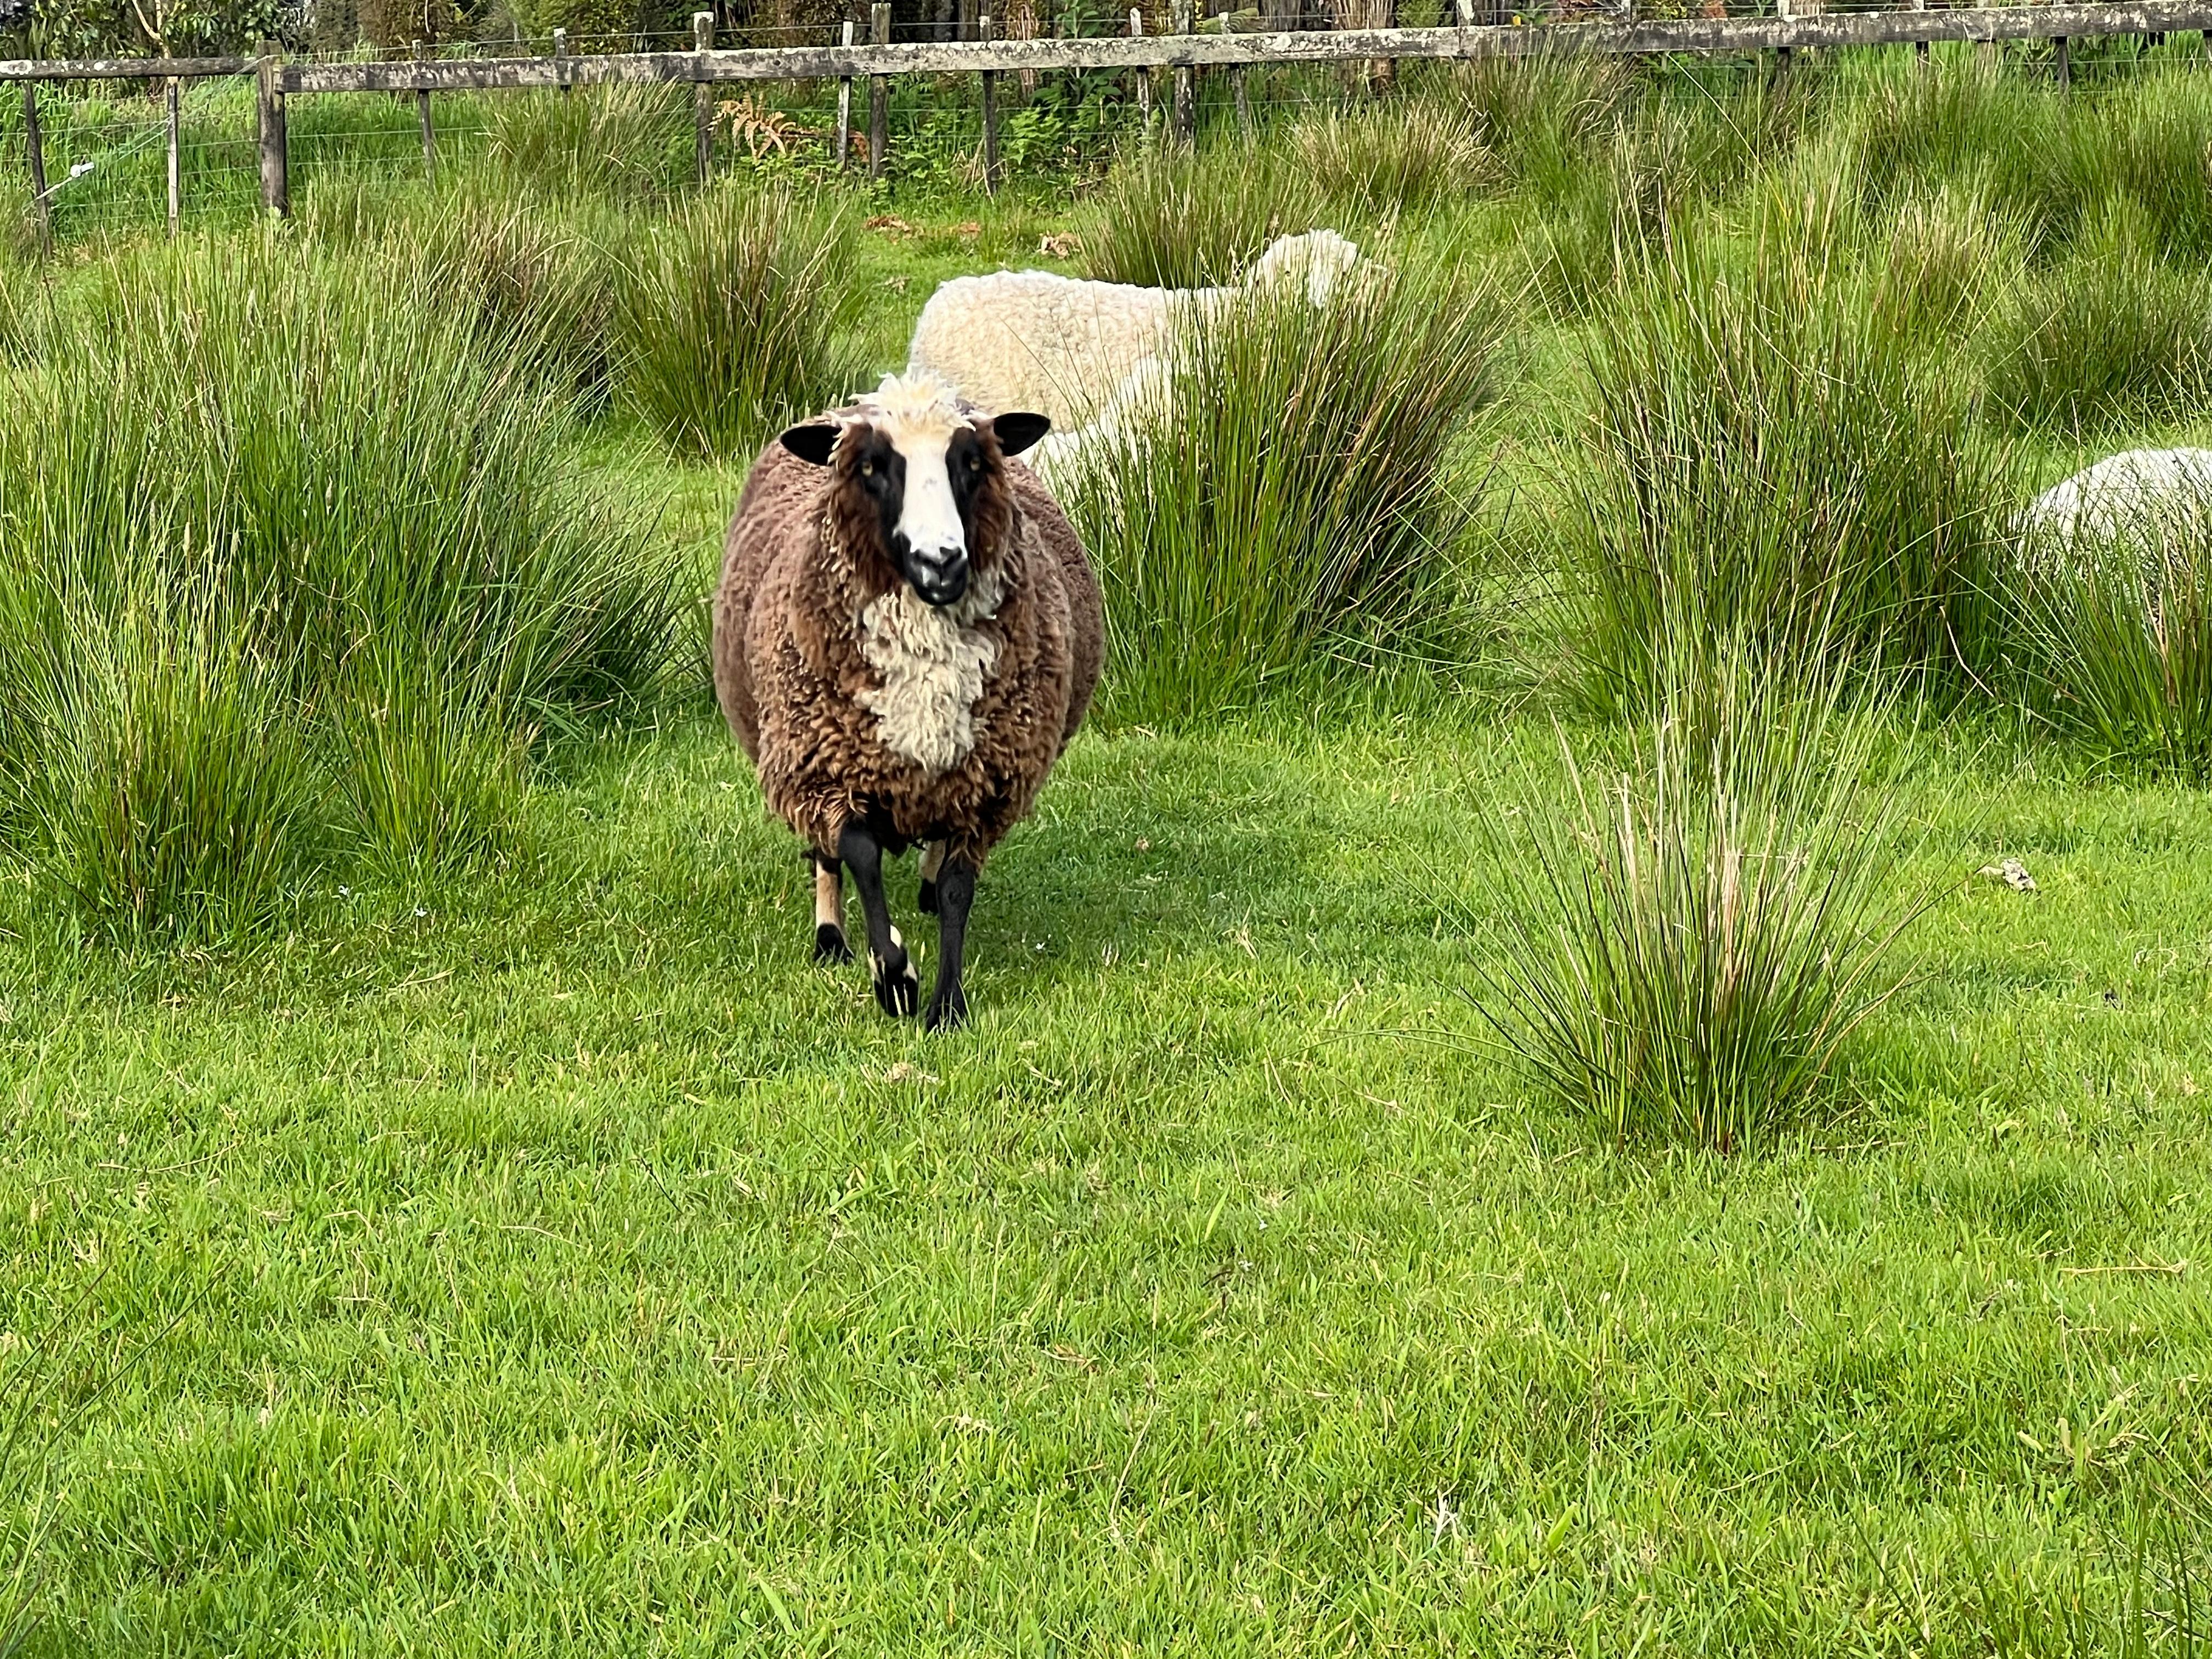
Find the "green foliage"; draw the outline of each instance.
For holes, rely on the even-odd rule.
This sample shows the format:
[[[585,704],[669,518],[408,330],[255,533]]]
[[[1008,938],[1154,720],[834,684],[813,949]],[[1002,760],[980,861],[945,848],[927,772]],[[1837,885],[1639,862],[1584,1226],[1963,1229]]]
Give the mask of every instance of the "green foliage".
[[[1571,805],[1533,791],[1503,820],[1484,812],[1504,896],[1504,946],[1486,970],[1497,997],[1487,1014],[1538,1090],[1613,1146],[1675,1145],[1724,1153],[1765,1152],[1817,1110],[1837,1104],[1832,1073],[1846,1038],[1905,982],[1893,948],[1919,905],[1889,894],[1901,787],[1877,761],[1882,728],[1875,713],[1840,713],[1841,675],[1811,690],[1773,678],[1759,658],[1702,652],[1688,658],[1653,711],[1632,762],[1614,775],[1566,756]]]
[[[1263,147],[1241,143],[1206,149],[1194,155],[1140,148],[1118,163],[1101,189],[1081,205],[1078,220],[1088,275],[1096,279],[1152,286],[1183,288],[1230,283],[1275,238],[1312,229],[1327,222],[1326,204],[1313,179],[1302,171],[1273,164]]]
[[[470,318],[484,354],[493,361],[524,363],[544,375],[550,384],[595,404],[604,399],[611,372],[616,272],[606,247],[619,241],[618,221],[590,213],[590,198],[557,216],[549,206],[467,195],[448,204],[424,226],[417,223],[427,302]]]
[[[1466,117],[1432,100],[1397,105],[1371,105],[1328,112],[1297,124],[1290,136],[1295,167],[1310,177],[1329,198],[1359,212],[1378,215],[1430,207],[1464,198],[1490,180],[1494,172]]]
[[[780,188],[738,186],[708,191],[631,246],[617,297],[617,323],[623,395],[679,452],[704,458],[745,458],[780,425],[835,404],[854,391],[865,369],[851,336],[864,295],[848,276],[857,230],[852,212],[834,200],[811,202]]]
[[[2041,712],[2107,760],[2201,781],[2212,778],[2212,509],[2207,502],[2185,491],[2068,538],[2041,531],[2032,538],[2022,565],[2004,586],[2031,677],[2030,695]]]
[[[450,806],[477,824],[498,817],[467,793],[511,794],[520,781],[512,742],[471,741],[419,763],[478,780],[406,795],[371,772],[424,750],[422,731],[520,734],[656,699],[678,646],[674,574],[592,492],[562,483],[562,420],[526,374],[487,367],[466,315],[420,304],[404,270],[203,244],[117,262],[71,301],[66,343],[0,407],[0,523],[15,553],[0,599],[0,727],[10,734],[0,829],[90,928],[121,935],[197,939],[250,933],[278,920],[302,870],[351,846],[402,860],[469,839],[422,818]],[[353,739],[362,709],[395,734],[382,748]],[[398,686],[416,688],[416,700],[392,712]]]
[[[1191,336],[1129,410],[1089,438],[1076,478],[1060,492],[1099,565],[1107,591],[1113,707],[1132,715],[1205,712],[1237,704],[1351,644],[1405,651],[1436,642],[1461,598],[1450,558],[1470,512],[1450,465],[1457,438],[1495,393],[1498,320],[1491,295],[1439,271],[1388,274],[1365,266],[1328,307],[1315,308],[1300,292],[1256,295]]]
[[[1637,708],[1665,692],[1680,642],[1741,641],[1779,672],[1838,650],[1859,666],[1942,672],[1975,644],[1989,561],[2005,539],[2002,516],[2014,493],[2008,462],[1978,434],[1957,376],[1932,372],[1888,306],[1871,303],[1863,282],[1765,242],[1740,258],[1702,239],[1650,270],[1584,349],[1595,408],[1586,447],[1563,482],[1571,505],[1563,527],[1579,597],[1570,647],[1581,653],[1585,691],[1602,708]]]
[[[485,102],[486,144],[498,181],[516,191],[543,194],[562,202],[578,195],[604,194],[634,202],[669,194],[688,176],[694,153],[690,89],[663,83],[575,88],[564,94],[500,97]]]
[[[2169,265],[2148,246],[2138,216],[2115,212],[2064,259],[2019,286],[1993,343],[1990,402],[2020,424],[2053,426],[2073,431],[2107,430],[2125,423],[2188,417],[2201,410],[2212,383],[2212,286],[2201,270]]]

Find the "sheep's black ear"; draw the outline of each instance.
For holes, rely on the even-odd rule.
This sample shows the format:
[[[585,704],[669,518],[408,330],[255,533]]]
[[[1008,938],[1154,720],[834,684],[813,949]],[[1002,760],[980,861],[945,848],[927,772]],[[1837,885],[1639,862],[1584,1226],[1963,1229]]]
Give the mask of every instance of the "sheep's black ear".
[[[1048,417],[1036,413],[1017,411],[1000,414],[994,418],[992,424],[1003,455],[1015,456],[1031,447],[1050,431],[1051,422]]]
[[[836,422],[822,422],[793,426],[784,430],[779,441],[788,452],[814,465],[827,465],[842,429]]]

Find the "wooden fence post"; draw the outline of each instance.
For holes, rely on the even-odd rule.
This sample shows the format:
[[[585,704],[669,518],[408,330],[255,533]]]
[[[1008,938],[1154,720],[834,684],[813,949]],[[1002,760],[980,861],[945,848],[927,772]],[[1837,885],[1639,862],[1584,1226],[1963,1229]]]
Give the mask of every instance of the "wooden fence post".
[[[1196,112],[1196,93],[1194,70],[1190,64],[1177,65],[1173,71],[1173,125],[1176,141],[1187,146],[1194,143]],[[1180,37],[1194,33],[1194,0],[1173,0],[1171,13],[1171,31]]]
[[[1916,55],[1921,64],[1925,64],[1929,59],[1929,44],[1924,40],[1916,42]],[[1912,0],[1911,9],[1916,12],[1924,12],[1927,9],[1927,0]]]
[[[173,240],[179,233],[181,210],[181,79],[172,76],[166,82],[165,107],[167,234]]]
[[[2053,39],[2055,55],[2054,70],[2057,85],[2063,90],[2069,88],[2071,81],[2070,42],[2068,37],[2059,36]]]
[[[22,98],[27,160],[34,210],[42,251],[50,255],[52,251],[50,210],[44,161],[42,133],[37,106],[34,83],[27,81],[23,85]]]
[[[1784,46],[1778,48],[1776,66],[1778,75],[1786,73],[1791,63],[1792,52],[1790,47]],[[1791,17],[1790,0],[1776,0],[1776,15],[1778,21],[1788,21]]]
[[[258,78],[257,96],[259,161],[263,199],[265,209],[283,218],[289,218],[289,154],[281,48],[276,41],[263,41],[257,67]]]
[[[997,73],[986,70],[980,74],[981,86],[984,183],[987,193],[996,194],[1000,184],[1000,147],[997,101]],[[993,15],[987,4],[979,13],[976,27],[976,40],[986,44],[994,39]]]
[[[1139,67],[1133,70],[1135,88],[1141,126],[1145,133],[1149,136],[1153,110],[1152,72],[1148,68]],[[1139,9],[1132,9],[1128,15],[1129,34],[1132,39],[1141,39],[1144,34],[1143,12]]]
[[[552,52],[556,82],[563,97],[569,95],[573,89],[569,78],[568,40],[566,28],[557,27],[552,31]]]
[[[695,91],[695,118],[697,181],[702,185],[708,181],[711,171],[714,118],[714,88],[708,79],[708,56],[714,48],[714,21],[713,12],[703,10],[694,12],[692,18],[695,49],[698,58],[698,80]]]
[[[847,76],[839,78],[835,142],[836,148],[836,165],[841,171],[849,166],[853,78]],[[855,30],[854,22],[847,20],[842,27],[842,45],[848,49],[854,45]]]
[[[888,130],[889,76],[873,76],[870,77],[870,115],[868,136],[868,177],[872,182],[882,177],[887,146]],[[878,46],[890,44],[891,6],[884,0],[876,0],[871,7],[871,42]]]
[[[434,188],[436,181],[436,146],[431,93],[426,88],[418,88],[416,94],[425,176],[428,182]],[[430,61],[431,49],[428,43],[418,40],[414,43],[413,54],[417,63],[426,64]]]

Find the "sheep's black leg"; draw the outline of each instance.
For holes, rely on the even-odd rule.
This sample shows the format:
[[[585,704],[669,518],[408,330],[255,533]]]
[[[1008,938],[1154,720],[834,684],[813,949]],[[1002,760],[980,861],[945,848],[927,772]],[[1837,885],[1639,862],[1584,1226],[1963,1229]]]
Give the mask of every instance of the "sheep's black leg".
[[[942,840],[928,842],[924,846],[919,860],[920,879],[917,908],[925,914],[937,914],[939,909],[938,896],[938,877],[945,854],[945,843]]]
[[[891,925],[882,880],[881,848],[874,836],[864,827],[848,823],[842,832],[838,854],[850,870],[861,902],[869,943],[872,981],[878,1004],[886,1013],[909,1017],[920,1011],[919,979],[899,933]]]
[[[973,898],[977,874],[975,866],[963,856],[945,857],[936,877],[940,947],[939,961],[925,1026],[931,1030],[956,1027],[965,1022],[968,1008],[962,984],[965,930]]]
[[[854,957],[846,936],[843,915],[842,867],[836,858],[815,852],[811,855],[816,866],[814,960],[823,963],[848,963]]]

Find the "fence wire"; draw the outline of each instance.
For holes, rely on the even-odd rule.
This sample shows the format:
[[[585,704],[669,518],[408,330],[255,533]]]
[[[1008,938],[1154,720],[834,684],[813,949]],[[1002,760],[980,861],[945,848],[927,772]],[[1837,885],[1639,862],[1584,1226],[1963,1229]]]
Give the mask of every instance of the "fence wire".
[[[680,193],[694,179],[694,88],[672,84],[438,93],[431,96],[436,176],[442,184],[483,177],[565,149],[600,183],[634,197]],[[167,144],[163,82],[48,82],[38,88],[52,235],[59,242],[96,241],[161,228],[167,222]],[[1146,129],[1144,87],[1150,88],[1150,131],[1161,135],[1173,95],[1168,70],[1002,72],[998,77],[1002,175],[1017,191],[1060,194],[1097,175]],[[416,93],[301,94],[288,100],[287,125],[295,203],[427,177]],[[180,224],[186,228],[251,222],[261,210],[254,82],[242,76],[183,82],[179,143]],[[836,171],[836,82],[720,83],[712,88],[716,170],[825,177]],[[982,186],[980,77],[963,74],[889,77],[885,186],[976,191]],[[1265,135],[1311,114],[1371,103],[1373,89],[1362,64],[1200,70],[1195,77],[1200,138],[1250,126]],[[2206,62],[2203,37],[2175,34],[2156,42],[2130,34],[2071,42],[2071,85],[2087,95],[2146,74],[2193,70]],[[1777,72],[1771,52],[1626,59],[1623,73],[1658,82],[1683,78],[1714,84]],[[26,136],[20,94],[0,88],[0,211],[30,200]],[[2055,78],[2058,59],[2052,41],[1936,45],[1939,57],[1977,54],[2017,76]],[[1396,66],[1396,88],[1413,94],[1468,72],[1462,63],[1406,60]],[[537,36],[431,48],[440,58],[548,53],[551,40]],[[871,83],[854,78],[846,173],[863,174]],[[1798,52],[1814,86],[1826,67],[1912,50],[1893,45]],[[842,31],[832,26],[747,30],[747,44],[830,45]],[[1127,33],[1104,11],[1066,10],[1053,27],[1078,39]],[[303,53],[298,61],[340,62],[411,58],[413,48]],[[630,36],[617,43],[633,49],[690,47],[689,34]],[[1896,9],[1864,0],[1838,0],[1829,11]],[[1735,15],[1772,15],[1772,5],[1735,4]],[[1410,0],[1400,21],[1424,21]]]

